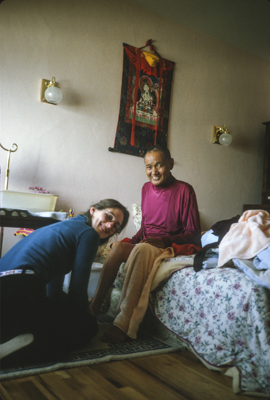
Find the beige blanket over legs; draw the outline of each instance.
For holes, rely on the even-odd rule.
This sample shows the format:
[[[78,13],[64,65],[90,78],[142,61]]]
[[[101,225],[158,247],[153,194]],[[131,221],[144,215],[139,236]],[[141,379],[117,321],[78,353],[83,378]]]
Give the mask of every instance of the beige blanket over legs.
[[[125,266],[126,275],[123,287],[119,304],[119,312],[113,323],[131,338],[136,339],[138,329],[147,309],[149,301],[149,296],[152,282],[154,278],[159,265],[163,259],[175,256],[174,255],[174,250],[170,247],[165,249],[161,249],[145,243],[141,243],[134,247]]]

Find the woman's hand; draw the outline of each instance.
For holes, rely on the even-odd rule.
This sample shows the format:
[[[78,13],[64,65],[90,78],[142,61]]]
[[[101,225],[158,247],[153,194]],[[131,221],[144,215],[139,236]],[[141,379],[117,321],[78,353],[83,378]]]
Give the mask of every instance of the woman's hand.
[[[91,305],[93,298],[89,298],[88,303],[89,301],[89,305],[88,312],[94,317],[96,317],[96,313],[94,311],[92,307],[92,303]]]
[[[141,241],[140,243],[146,243],[154,246],[158,248],[166,248],[166,247],[162,239],[160,238],[150,237],[148,238],[147,238]]]

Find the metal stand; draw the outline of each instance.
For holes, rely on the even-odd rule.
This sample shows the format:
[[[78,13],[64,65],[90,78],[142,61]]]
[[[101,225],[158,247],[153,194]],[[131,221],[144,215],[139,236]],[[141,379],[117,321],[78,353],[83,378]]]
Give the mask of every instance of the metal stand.
[[[15,147],[14,149],[6,149],[0,142],[0,147],[4,150],[8,152],[7,165],[5,176],[5,190],[9,189],[8,188],[9,175],[10,169],[9,171],[10,157],[11,152],[16,152],[18,148],[17,144],[13,143],[12,148]],[[1,227],[0,248],[0,258],[1,258],[3,242],[4,229],[5,228]]]

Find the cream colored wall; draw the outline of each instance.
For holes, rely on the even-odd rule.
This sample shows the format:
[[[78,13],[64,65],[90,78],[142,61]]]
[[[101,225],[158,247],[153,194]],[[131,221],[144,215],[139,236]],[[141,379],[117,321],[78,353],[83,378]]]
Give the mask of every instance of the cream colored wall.
[[[121,0],[23,0],[10,0],[2,3],[0,9],[2,90],[1,95],[1,143],[9,148],[14,142],[18,144],[18,151],[11,155],[9,189],[27,191],[29,186],[38,185],[60,196],[56,210],[74,208],[77,214],[99,199],[109,197],[117,198],[130,208],[133,202],[139,203],[141,188],[146,179],[142,158],[109,152],[107,147],[113,147],[118,116],[122,73],[123,42],[139,47],[144,45],[147,39],[154,39],[157,50],[162,56],[175,62],[169,130],[168,146],[175,160],[174,176],[192,184],[197,194],[203,229],[208,229],[216,221],[231,217],[242,212],[243,203],[259,203],[261,198],[264,127],[261,122],[270,121],[270,63],[211,38],[152,14]],[[41,79],[53,77],[59,82],[63,93],[63,100],[57,107],[39,101]],[[227,124],[233,136],[233,144],[227,148],[211,144],[212,126]],[[3,173],[6,167],[6,154],[1,150],[2,178],[2,190],[4,186]],[[136,232],[131,220],[123,236],[130,236]]]

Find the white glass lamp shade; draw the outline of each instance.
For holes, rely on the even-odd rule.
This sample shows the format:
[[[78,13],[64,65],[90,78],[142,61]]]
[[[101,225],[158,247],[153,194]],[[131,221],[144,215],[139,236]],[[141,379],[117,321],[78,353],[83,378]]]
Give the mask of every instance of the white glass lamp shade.
[[[219,139],[219,143],[224,146],[228,146],[230,145],[232,141],[232,137],[230,133],[225,132],[224,133],[220,135]]]
[[[62,93],[60,89],[56,86],[50,86],[46,89],[45,94],[46,101],[49,103],[56,104],[58,104],[62,99]]]

